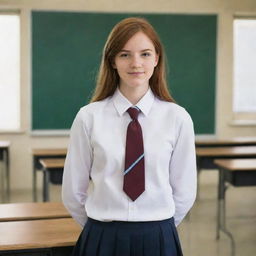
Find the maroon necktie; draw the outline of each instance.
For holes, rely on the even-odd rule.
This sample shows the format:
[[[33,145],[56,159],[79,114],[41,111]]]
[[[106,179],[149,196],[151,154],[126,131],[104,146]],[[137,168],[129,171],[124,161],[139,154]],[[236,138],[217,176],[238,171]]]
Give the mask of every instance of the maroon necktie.
[[[126,194],[134,201],[142,194],[145,189],[145,182],[144,159],[144,154],[143,141],[142,130],[140,125],[137,119],[140,111],[137,107],[132,107],[127,110],[132,120],[129,124],[127,129],[126,144],[125,167],[124,176],[124,182],[123,189]]]

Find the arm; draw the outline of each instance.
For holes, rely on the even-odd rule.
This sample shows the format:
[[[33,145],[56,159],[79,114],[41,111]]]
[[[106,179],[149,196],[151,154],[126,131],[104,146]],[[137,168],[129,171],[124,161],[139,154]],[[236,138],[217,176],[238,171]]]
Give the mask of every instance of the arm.
[[[175,221],[175,225],[178,226],[192,206],[195,200],[196,196],[196,183],[197,175],[196,164],[195,145],[193,124],[189,114],[185,111],[185,115],[177,126],[177,138],[175,146],[172,155],[170,163],[170,182],[173,192],[173,197],[175,205],[175,213],[174,217]]]
[[[77,115],[75,119],[71,128],[70,141],[67,156],[65,162],[63,177],[62,192],[62,198],[64,205],[74,219],[82,226],[86,223],[87,217],[84,206],[87,195],[87,190],[89,183],[89,178],[91,166],[92,158],[92,151],[90,143],[86,129],[80,111]]]

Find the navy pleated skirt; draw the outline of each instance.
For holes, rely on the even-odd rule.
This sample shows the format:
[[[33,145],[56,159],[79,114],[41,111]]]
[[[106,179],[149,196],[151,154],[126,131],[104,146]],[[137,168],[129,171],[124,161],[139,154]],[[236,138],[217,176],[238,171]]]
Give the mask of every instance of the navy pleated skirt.
[[[73,250],[72,256],[183,256],[176,228],[174,224],[174,219],[172,218],[160,221],[138,222],[126,222],[120,221],[106,222],[102,222],[89,218]]]

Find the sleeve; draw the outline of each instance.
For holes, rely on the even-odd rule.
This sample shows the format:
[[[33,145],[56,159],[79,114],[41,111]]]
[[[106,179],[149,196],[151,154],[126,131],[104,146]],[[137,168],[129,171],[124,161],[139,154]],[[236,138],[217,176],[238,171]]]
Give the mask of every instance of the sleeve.
[[[84,123],[82,119],[81,111],[79,111],[72,125],[70,133],[70,140],[67,154],[65,162],[64,169],[62,187],[62,200],[64,205],[74,219],[83,227],[87,220],[87,215],[85,209],[85,203],[87,196],[87,191],[89,184],[89,179],[92,160],[92,151],[87,131]]]
[[[194,132],[193,123],[189,115],[185,110],[185,116],[177,126],[177,138],[172,155],[170,163],[170,182],[173,192],[173,197],[175,205],[175,212],[174,216],[175,224],[177,227],[188,212],[192,206],[194,202],[196,197],[197,175],[196,161],[195,146],[195,139]]]

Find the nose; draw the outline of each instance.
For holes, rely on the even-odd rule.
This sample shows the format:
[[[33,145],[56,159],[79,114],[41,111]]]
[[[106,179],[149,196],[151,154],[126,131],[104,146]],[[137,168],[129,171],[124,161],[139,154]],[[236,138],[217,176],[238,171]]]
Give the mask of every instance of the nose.
[[[141,67],[142,63],[142,60],[140,56],[136,55],[134,55],[131,59],[131,67],[134,68]]]

